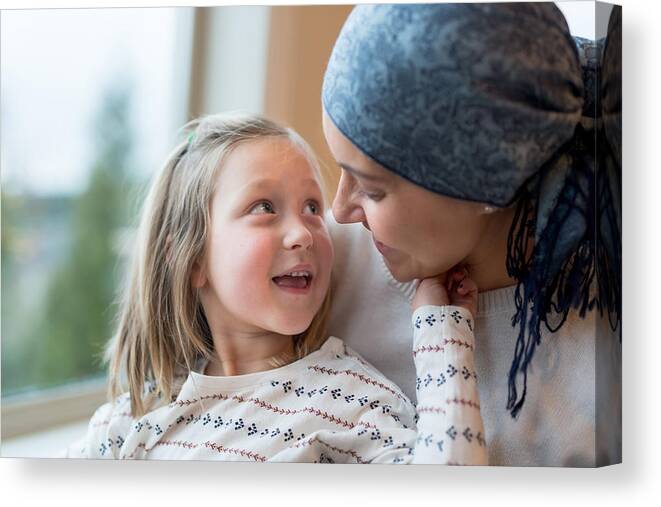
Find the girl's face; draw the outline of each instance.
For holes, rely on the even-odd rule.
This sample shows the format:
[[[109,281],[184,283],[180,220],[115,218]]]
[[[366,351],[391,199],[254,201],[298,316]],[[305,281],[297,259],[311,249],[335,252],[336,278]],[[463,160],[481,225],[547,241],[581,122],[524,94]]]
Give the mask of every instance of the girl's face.
[[[426,190],[388,171],[363,153],[344,136],[324,112],[323,127],[327,143],[334,157],[342,169],[340,181],[333,204],[333,213],[338,223],[361,222],[372,234],[375,245],[382,255],[387,266],[395,278],[402,282],[439,275],[467,260],[483,237],[488,221],[480,211],[483,207],[478,204],[442,196]]]
[[[201,297],[212,331],[220,326],[224,331],[248,333],[273,332],[284,335],[295,335],[307,329],[322,303],[329,286],[334,252],[323,216],[323,204],[319,178],[300,149],[286,138],[266,138],[239,144],[225,159],[218,173],[214,195],[211,204],[211,222],[204,258],[193,270],[193,286],[201,288]]]

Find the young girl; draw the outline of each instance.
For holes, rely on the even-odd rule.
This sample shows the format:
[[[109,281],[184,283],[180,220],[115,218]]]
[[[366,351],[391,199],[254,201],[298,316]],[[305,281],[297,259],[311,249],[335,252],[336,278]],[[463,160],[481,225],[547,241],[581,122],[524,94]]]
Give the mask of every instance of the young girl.
[[[110,400],[93,415],[85,440],[69,449],[69,455],[93,458],[208,459],[239,461],[486,464],[486,448],[473,363],[473,318],[478,290],[462,270],[454,272],[446,279],[423,279],[413,301],[413,354],[417,370],[417,407],[393,384],[338,339],[323,334],[329,307],[333,250],[324,219],[323,196],[318,165],[309,147],[296,133],[262,117],[232,114],[212,116],[190,122],[188,141],[178,146],[153,184],[144,209],[129,286],[125,293],[117,335],[110,347]],[[128,392],[121,395],[123,374],[128,382]]]

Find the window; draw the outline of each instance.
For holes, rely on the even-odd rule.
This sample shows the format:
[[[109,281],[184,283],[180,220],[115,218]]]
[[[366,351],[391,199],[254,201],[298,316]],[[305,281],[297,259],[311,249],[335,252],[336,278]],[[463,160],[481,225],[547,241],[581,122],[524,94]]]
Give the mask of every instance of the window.
[[[3,11],[1,19],[2,225],[2,404],[38,391],[77,383],[89,390],[89,381],[103,376],[101,358],[104,345],[113,332],[115,290],[124,273],[126,231],[131,229],[145,184],[164,159],[186,117],[192,34],[192,9],[78,9]]]

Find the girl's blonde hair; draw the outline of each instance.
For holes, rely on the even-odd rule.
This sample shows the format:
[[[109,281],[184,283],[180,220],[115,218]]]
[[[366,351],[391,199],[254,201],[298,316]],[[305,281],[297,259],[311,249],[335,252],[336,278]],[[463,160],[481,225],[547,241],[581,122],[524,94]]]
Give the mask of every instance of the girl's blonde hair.
[[[200,358],[210,359],[214,352],[212,337],[197,291],[191,286],[191,272],[195,263],[203,254],[210,225],[210,204],[215,188],[216,175],[224,159],[238,144],[264,138],[287,138],[301,150],[318,174],[319,165],[310,147],[297,133],[261,116],[237,113],[228,113],[199,118],[188,123],[184,128],[189,137],[173,151],[152,185],[143,208],[135,252],[126,289],[121,298],[117,332],[107,347],[106,358],[109,363],[109,396],[112,401],[125,389],[122,377],[126,375],[133,416],[143,416],[155,404],[162,405],[171,401],[181,386],[181,381]],[[325,327],[330,305],[330,290],[307,330],[294,338],[294,357],[277,357],[272,360],[274,367],[305,356],[318,348],[325,338]]]

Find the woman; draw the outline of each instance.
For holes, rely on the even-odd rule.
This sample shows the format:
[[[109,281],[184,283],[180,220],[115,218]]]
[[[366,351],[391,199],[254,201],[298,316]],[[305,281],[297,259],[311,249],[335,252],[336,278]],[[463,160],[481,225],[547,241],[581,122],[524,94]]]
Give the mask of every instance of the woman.
[[[594,102],[589,100],[576,47],[561,12],[552,4],[361,5],[352,12],[337,41],[326,72],[322,94],[324,132],[330,148],[342,171],[332,211],[339,224],[361,223],[369,233],[345,226],[336,227],[337,254],[349,259],[336,275],[344,279],[337,294],[330,332],[341,336],[414,398],[414,387],[405,383],[414,366],[406,351],[410,334],[405,303],[412,298],[416,279],[441,277],[455,265],[464,265],[481,291],[476,322],[476,357],[490,464],[525,465],[592,466],[620,461],[620,345],[595,307],[619,310],[619,306],[596,298],[593,284],[595,269]],[[351,309],[367,302],[380,310],[365,316]]]

